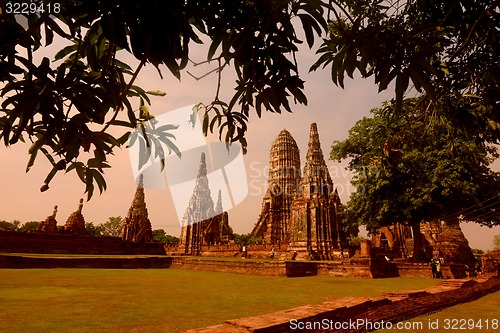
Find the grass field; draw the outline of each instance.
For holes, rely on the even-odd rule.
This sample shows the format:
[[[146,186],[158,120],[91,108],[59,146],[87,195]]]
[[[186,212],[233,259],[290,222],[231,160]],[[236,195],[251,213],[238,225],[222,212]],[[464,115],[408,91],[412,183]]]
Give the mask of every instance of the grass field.
[[[482,332],[480,333],[500,332],[500,292],[496,292],[485,296],[478,300],[468,303],[461,304],[441,311],[409,320],[409,322],[417,324],[406,324],[412,330],[405,330],[401,332],[429,332],[433,333],[444,332]],[[393,332],[395,330],[379,330],[378,333]],[[420,324],[422,328],[419,329]]]
[[[375,296],[387,291],[425,288],[435,284],[438,280],[410,278],[378,279],[340,278],[320,276],[302,278],[268,277],[169,269],[127,270],[93,269],[0,269],[0,332],[173,332],[223,323],[227,319],[257,315],[307,304],[315,303],[347,296]]]

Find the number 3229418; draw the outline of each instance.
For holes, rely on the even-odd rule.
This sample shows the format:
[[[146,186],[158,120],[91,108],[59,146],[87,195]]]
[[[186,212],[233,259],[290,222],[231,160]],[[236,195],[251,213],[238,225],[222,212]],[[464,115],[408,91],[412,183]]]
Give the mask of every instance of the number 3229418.
[[[447,330],[473,330],[478,331],[483,330],[488,330],[492,329],[497,330],[499,327],[499,319],[477,319],[479,320],[471,319],[443,319],[443,328]]]
[[[57,2],[50,2],[44,3],[44,1],[36,2],[23,2],[21,3],[8,1],[5,5],[5,12],[8,14],[42,14],[46,12],[50,14],[56,14],[60,13],[61,9],[61,4]]]

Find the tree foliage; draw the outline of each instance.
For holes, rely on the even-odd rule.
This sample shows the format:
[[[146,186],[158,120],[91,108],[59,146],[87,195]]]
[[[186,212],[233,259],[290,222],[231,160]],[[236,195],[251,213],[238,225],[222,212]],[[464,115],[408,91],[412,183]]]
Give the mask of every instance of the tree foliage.
[[[153,238],[154,242],[163,243],[170,245],[174,245],[178,243],[179,243],[180,239],[177,237],[166,234],[165,230],[161,229],[156,229],[152,231],[153,235]]]
[[[413,88],[419,93],[421,107],[414,109],[428,115],[429,123],[443,115],[452,120],[454,124],[478,139],[498,143],[500,128],[499,96],[500,76],[498,28],[500,24],[499,2],[495,0],[418,0],[414,1],[382,0],[358,1],[340,0],[329,2],[333,6],[330,15],[328,36],[319,50],[320,57],[311,70],[329,66],[334,84],[343,87],[345,76],[353,77],[356,71],[364,77],[373,77],[381,92],[393,82],[395,91],[395,105],[393,114],[397,117],[402,110],[402,104],[406,93]]]
[[[116,217],[109,217],[107,221],[105,223],[101,224],[101,230],[103,235],[116,237],[120,236],[122,228],[123,220],[124,219],[120,216]]]
[[[250,110],[254,108],[259,116],[263,109],[274,112],[291,111],[289,100],[307,104],[294,55],[301,41],[297,38],[293,21],[302,24],[308,45],[312,46],[315,36],[326,29],[322,0],[196,1],[192,0],[152,1],[81,1],[23,0],[18,3],[35,4],[35,10],[14,14],[11,4],[2,2],[0,24],[0,95],[3,99],[0,111],[0,138],[7,146],[22,141],[31,142],[27,171],[33,166],[38,155],[43,154],[53,166],[40,190],[47,191],[50,182],[59,171],[75,171],[85,185],[89,200],[96,184],[100,192],[107,189],[103,174],[108,165],[107,156],[126,142],[131,128],[140,127],[144,132],[144,125],[154,117],[149,111],[150,95],[164,95],[156,91],[147,92],[133,84],[145,64],[152,64],[160,73],[165,66],[173,76],[179,79],[188,62],[192,43],[202,43],[202,39],[210,41],[206,51],[207,59],[218,63],[219,83],[213,101],[204,101],[199,106],[204,115],[203,127],[205,131],[219,130],[221,138],[229,142],[239,141],[246,147],[245,133]],[[220,72],[229,67],[234,68],[237,78],[234,95],[230,101],[219,100]],[[66,46],[55,54],[53,60],[45,57],[40,61],[35,61],[37,52],[53,43],[57,38],[67,42]],[[136,69],[119,60],[122,53],[132,54],[140,63]],[[118,137],[110,134],[112,127],[125,127],[123,135]],[[140,107],[135,110],[133,100],[140,100]]]
[[[431,123],[444,116],[472,139],[481,142],[497,142],[500,133],[498,40],[499,8],[497,0],[417,0],[413,1],[385,0],[354,1],[350,0],[303,0],[143,1],[21,0],[22,4],[51,5],[52,11],[13,14],[2,1],[0,24],[0,95],[3,100],[0,107],[0,139],[8,146],[24,140],[31,143],[27,171],[33,166],[38,155],[44,155],[53,166],[40,190],[47,190],[52,179],[60,171],[75,171],[85,186],[89,199],[97,186],[101,192],[107,188],[103,174],[108,165],[107,156],[126,142],[130,129],[138,127],[142,132],[153,117],[149,109],[150,95],[164,95],[157,91],[147,92],[133,84],[145,64],[152,64],[160,71],[166,68],[175,77],[180,78],[190,59],[190,46],[207,40],[206,60],[215,62],[219,80],[213,100],[200,103],[197,109],[204,113],[203,126],[204,131],[219,131],[220,138],[228,142],[239,141],[245,150],[247,145],[245,137],[250,113],[291,111],[290,102],[307,103],[295,55],[301,42],[295,29],[302,29],[308,46],[312,47],[317,36],[327,32],[317,61],[310,70],[331,66],[332,81],[342,87],[346,76],[353,77],[356,71],[364,77],[374,77],[380,91],[395,83],[395,106],[391,114],[396,117],[401,113],[404,95],[414,87],[421,99],[412,112],[420,111]],[[232,97],[227,102],[220,99],[221,71],[233,68],[237,76]],[[37,52],[57,39],[61,39],[68,44],[53,57],[35,61]],[[162,135],[144,143],[157,147],[160,141],[173,148],[172,136]],[[120,60],[122,54],[132,54],[140,64],[135,69]],[[123,135],[114,137],[110,128],[123,127]]]
[[[495,235],[493,239],[493,243],[494,247],[495,250],[499,250],[500,248],[500,235]]]
[[[17,231],[22,232],[27,232],[36,230],[39,224],[39,222],[37,221],[28,221],[30,222],[26,222],[20,226],[17,230]]]
[[[97,236],[101,236],[102,234],[102,224],[96,225],[95,226],[93,222],[86,222],[85,224],[85,228],[87,232]]]
[[[18,231],[20,227],[21,223],[20,221],[16,220],[9,222],[4,220],[0,220],[0,230],[5,231]]]
[[[496,148],[468,140],[465,136],[459,137],[452,134],[455,126],[444,118],[430,126],[418,110],[414,112],[418,99],[405,100],[402,106],[405,114],[395,120],[390,115],[396,106],[392,103],[386,103],[383,108],[372,110],[373,117],[360,120],[349,131],[349,138],[341,142],[335,141],[332,146],[331,158],[337,160],[350,159],[348,168],[354,172],[352,182],[356,189],[347,205],[346,218],[366,225],[368,230],[372,232],[382,226],[400,222],[409,223],[417,232],[421,221],[441,220],[453,225],[460,220],[472,221],[489,226],[500,224],[500,215],[498,211],[498,200],[500,184],[500,174],[491,171],[487,166],[499,155]],[[417,141],[414,135],[419,133]]]
[[[99,236],[104,236],[119,237],[121,233],[123,220],[124,219],[120,216],[116,217],[109,217],[107,222],[96,225],[92,222],[85,223],[85,227],[86,231],[94,235]]]

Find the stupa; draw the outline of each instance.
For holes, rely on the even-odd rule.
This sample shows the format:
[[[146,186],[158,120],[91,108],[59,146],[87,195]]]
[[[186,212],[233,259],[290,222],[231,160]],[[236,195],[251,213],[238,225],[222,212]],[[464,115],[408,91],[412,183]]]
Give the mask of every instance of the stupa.
[[[74,234],[82,234],[86,233],[85,225],[85,221],[83,215],[82,216],[83,203],[83,199],[80,199],[78,209],[69,216],[66,222],[64,227],[64,231],[67,232]]]
[[[52,215],[47,216],[47,217],[44,221],[40,222],[39,223],[37,227],[36,232],[50,234],[56,234],[58,231],[56,217],[58,206],[56,205],[52,214]]]
[[[148,212],[146,207],[142,173],[139,177],[138,186],[135,193],[134,198],[122,225],[122,229],[121,236],[123,241],[134,242],[138,243],[145,242],[152,242],[153,240],[151,223],[148,217]]]
[[[223,212],[221,193],[219,189],[217,205],[214,210],[214,203],[212,199],[207,174],[206,158],[204,153],[202,153],[197,177],[194,189],[187,208],[183,217],[179,244],[181,252],[196,255],[201,255],[201,245],[213,245],[228,242],[231,230],[229,226],[227,212]]]

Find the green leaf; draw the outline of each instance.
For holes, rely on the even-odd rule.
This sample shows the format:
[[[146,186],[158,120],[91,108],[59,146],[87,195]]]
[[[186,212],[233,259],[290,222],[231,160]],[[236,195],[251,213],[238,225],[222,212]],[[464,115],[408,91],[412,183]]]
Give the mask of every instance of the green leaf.
[[[37,156],[38,150],[39,149],[35,150],[31,153],[30,152],[30,157],[26,168],[26,172],[28,172],[34,164],[35,161]]]
[[[490,127],[494,130],[496,130],[500,127],[498,127],[498,123],[490,119],[489,121],[488,119],[488,123]]]
[[[101,194],[107,189],[107,185],[105,180],[102,175],[98,170],[92,170],[92,174],[98,186],[100,194]]]
[[[156,90],[152,91],[146,91],[147,94],[157,96],[162,96],[160,97],[166,96],[166,92],[164,92],[159,90]]]
[[[69,54],[75,52],[78,48],[78,46],[75,42],[75,44],[68,46],[62,49],[56,53],[55,57],[54,57],[56,61],[64,58]]]

